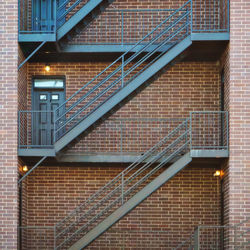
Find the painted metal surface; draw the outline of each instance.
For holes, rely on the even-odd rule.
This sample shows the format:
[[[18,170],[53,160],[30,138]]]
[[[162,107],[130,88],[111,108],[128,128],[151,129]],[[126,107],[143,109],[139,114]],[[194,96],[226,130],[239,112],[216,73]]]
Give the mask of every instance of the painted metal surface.
[[[131,55],[130,50],[125,53],[94,78],[86,84],[67,100],[64,104],[70,103],[74,103],[67,108],[66,112],[63,114],[67,119],[64,124],[60,124],[59,129],[55,132],[56,136],[60,129],[65,128],[66,133],[62,138],[56,137],[55,146],[56,152],[63,147],[71,140],[72,140],[80,133],[86,129],[130,94],[182,52],[192,44],[189,34],[191,29],[187,29],[190,23],[188,22],[190,14],[190,0],[185,5],[173,13],[173,15],[167,18],[159,25],[136,44],[133,49],[143,46],[138,52]],[[159,49],[167,44],[170,48],[168,50],[158,54]],[[116,69],[105,77],[108,71],[109,72],[111,67]],[[136,60],[139,60],[132,66],[128,66]],[[143,68],[137,71],[142,64]],[[59,115],[55,122],[61,117]],[[87,93],[86,88],[90,89]],[[181,11],[185,8],[185,12]]]
[[[151,77],[166,65],[170,62],[178,55],[188,47],[192,44],[189,37],[185,40],[179,44],[163,56],[157,61],[148,68],[141,74],[123,88],[116,94],[110,98],[103,104],[99,106],[96,110],[87,116],[87,117],[71,130],[69,131],[58,140],[54,144],[56,152],[60,151],[64,147],[71,141],[79,135],[85,130],[89,128],[92,124],[98,120],[105,114],[108,112],[119,103]]]
[[[189,141],[186,140],[186,135],[189,134],[189,120],[186,120],[174,129],[166,136],[122,172],[98,191],[66,217],[56,225],[57,247],[58,249],[68,243],[74,241],[74,238],[94,226],[98,223],[98,225],[104,213],[107,216],[116,210],[116,204],[124,204],[134,196],[134,192],[137,193],[145,187],[152,176],[161,176],[161,169],[168,163],[175,158],[176,161],[170,171],[178,171],[178,167],[183,155],[189,150]],[[154,183],[159,184],[162,177],[159,177]],[[75,232],[70,231],[73,228],[77,228]],[[152,159],[145,163],[141,163],[148,159]],[[151,188],[155,188],[155,184],[151,184]],[[191,159],[189,152],[186,156]],[[84,225],[85,218],[89,219]],[[181,156],[178,161],[177,155]],[[172,178],[175,174],[171,174]],[[153,193],[153,189],[150,189]],[[138,197],[142,197],[139,194]],[[155,163],[161,161],[157,164]],[[167,171],[169,177],[169,172]]]
[[[74,27],[97,8],[105,9],[101,7],[104,1],[100,0],[77,0],[72,3],[68,0],[65,1],[61,0],[57,2],[54,0],[43,1],[45,0],[19,0],[19,41],[55,41],[60,39],[68,33]],[[174,9],[139,9],[120,10],[119,9],[106,11],[104,16],[92,15],[93,19],[97,18],[98,26],[91,27],[92,32],[89,33],[84,44],[93,45],[115,44],[110,35],[114,31],[116,34],[117,44],[126,45],[133,44],[156,26],[163,20],[174,12]],[[219,36],[218,33],[225,33],[229,34],[229,0],[209,0],[202,2],[196,1],[192,2],[192,14],[190,18],[191,26],[191,33],[197,34],[202,33],[208,33],[213,34],[214,39],[225,39],[229,36]],[[100,28],[105,35],[99,40],[99,36],[93,37],[93,33],[100,34],[94,30]],[[205,39],[210,39],[207,34]],[[135,30],[140,32],[134,32]]]
[[[57,40],[59,40],[64,36],[74,27],[81,21],[90,13],[99,5],[104,1],[102,0],[90,0],[78,11],[57,30]],[[69,8],[63,15],[59,16],[57,20],[60,21],[62,17],[65,17],[69,11],[71,9]],[[80,1],[76,1],[75,3],[80,4],[77,2],[82,2]],[[72,5],[72,6],[76,7],[73,5]]]
[[[105,219],[93,229],[89,232],[81,239],[69,248],[71,250],[78,250],[84,248],[90,244],[94,240],[103,233],[110,227],[118,221],[138,205],[155,191],[172,178],[186,166],[190,163],[192,159],[188,153],[179,160],[172,165],[166,170],[140,191],[137,193],[129,200],[123,205]]]

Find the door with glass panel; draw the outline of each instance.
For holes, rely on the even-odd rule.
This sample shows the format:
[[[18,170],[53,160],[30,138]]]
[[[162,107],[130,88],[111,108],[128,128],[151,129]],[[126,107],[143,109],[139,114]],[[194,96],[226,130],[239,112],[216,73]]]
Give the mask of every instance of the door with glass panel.
[[[53,145],[54,131],[56,128],[54,124],[54,110],[55,110],[64,103],[65,99],[64,84],[64,79],[34,79],[33,88],[33,92],[32,105],[33,109],[32,118],[32,144],[40,146],[49,146]],[[62,114],[64,111],[63,107],[59,109]],[[60,115],[58,110],[57,112],[57,116]]]

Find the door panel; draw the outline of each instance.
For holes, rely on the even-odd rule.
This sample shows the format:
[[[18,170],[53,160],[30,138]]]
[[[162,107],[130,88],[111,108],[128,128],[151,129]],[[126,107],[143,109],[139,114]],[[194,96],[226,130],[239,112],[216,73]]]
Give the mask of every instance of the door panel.
[[[33,110],[38,112],[33,112],[32,131],[32,145],[45,145],[50,146],[48,145],[53,145],[54,129],[54,117],[52,111],[59,107],[65,100],[65,96],[64,91],[48,90],[47,91],[41,90],[34,90],[33,101]],[[60,109],[62,113],[64,109]]]
[[[54,0],[33,0],[33,2],[32,7],[33,5],[32,12],[32,18],[33,22],[32,23],[32,27],[34,31],[45,31],[49,32],[54,31],[54,20],[55,20],[53,8],[53,4]]]

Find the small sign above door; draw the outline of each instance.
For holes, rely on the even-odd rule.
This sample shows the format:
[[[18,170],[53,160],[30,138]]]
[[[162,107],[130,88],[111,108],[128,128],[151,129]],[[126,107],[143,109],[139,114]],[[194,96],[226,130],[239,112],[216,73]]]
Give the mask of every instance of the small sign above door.
[[[64,88],[64,81],[61,79],[35,79],[34,82],[34,88],[41,88],[62,89]]]

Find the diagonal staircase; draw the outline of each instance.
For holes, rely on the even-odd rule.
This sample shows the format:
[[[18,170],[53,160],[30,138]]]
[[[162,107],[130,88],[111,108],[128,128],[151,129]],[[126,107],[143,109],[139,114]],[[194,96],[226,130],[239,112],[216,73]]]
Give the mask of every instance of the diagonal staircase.
[[[191,1],[187,1],[183,6],[175,11],[158,25],[149,33],[136,44],[80,89],[60,106],[55,111],[54,147],[56,154],[78,136],[92,126],[119,105],[135,91],[153,77],[161,70],[175,59],[192,44],[190,36],[191,28],[190,29],[191,19]]]
[[[61,3],[57,8],[57,42],[63,38],[65,39],[64,43],[65,42],[72,39],[76,35],[103,11],[104,11],[107,6],[115,0],[78,0],[72,1],[66,0]]]
[[[155,191],[173,177],[187,165],[192,159],[189,152],[190,124],[190,119],[187,119],[173,130],[165,137],[107,184],[98,191],[55,226],[55,249],[81,249],[87,246],[103,233],[127,214]],[[166,164],[170,167],[165,168]]]

